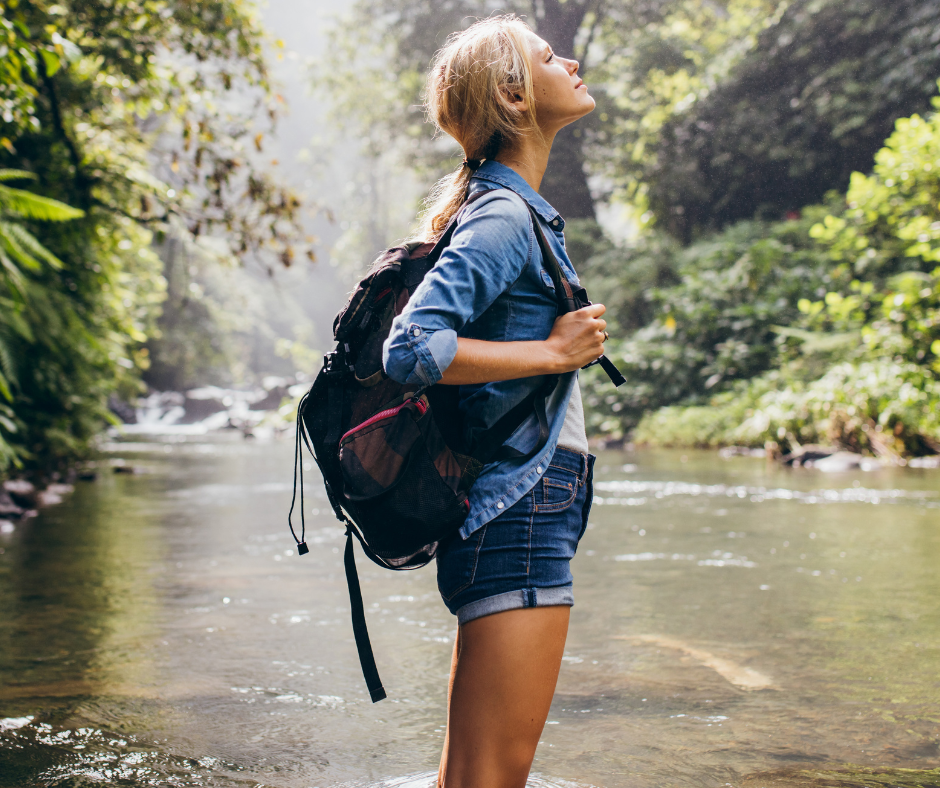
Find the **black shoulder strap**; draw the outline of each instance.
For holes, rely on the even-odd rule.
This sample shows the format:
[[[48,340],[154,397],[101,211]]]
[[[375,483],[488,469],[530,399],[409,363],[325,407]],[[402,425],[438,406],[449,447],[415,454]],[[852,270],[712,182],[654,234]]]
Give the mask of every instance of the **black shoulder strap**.
[[[346,516],[307,434],[303,418],[303,412],[309,397],[309,393],[299,402],[296,426],[296,435],[294,481],[294,496],[288,518],[290,529],[298,547],[298,555],[309,553],[304,537],[303,471],[301,453],[301,441],[305,445],[319,468],[324,481],[328,498],[338,520],[346,526],[347,540],[344,555],[344,564],[350,600],[353,631],[361,667],[372,701],[377,702],[387,697],[379,676],[367,628],[361,591],[354,555],[352,536],[356,537],[372,559],[384,564],[381,559],[369,550],[355,526]],[[291,521],[296,497],[298,477],[298,464],[300,475],[300,515],[302,531],[300,540],[296,535]]]
[[[559,314],[565,314],[591,304],[585,291],[581,287],[576,294],[551,249],[540,225],[536,212],[527,203],[531,216],[537,240],[543,256],[543,260],[555,287]],[[617,388],[626,382],[623,375],[605,354],[583,368],[599,364]]]

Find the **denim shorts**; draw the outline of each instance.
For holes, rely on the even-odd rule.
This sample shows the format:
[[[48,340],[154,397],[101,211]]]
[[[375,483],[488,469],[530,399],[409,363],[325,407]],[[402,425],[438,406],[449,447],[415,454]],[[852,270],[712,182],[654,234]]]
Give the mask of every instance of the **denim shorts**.
[[[445,603],[461,624],[487,615],[518,608],[574,604],[570,564],[587,524],[593,493],[593,468],[595,457],[557,448],[546,472],[533,489],[510,508],[463,540],[458,534],[439,549],[437,556],[438,587]]]

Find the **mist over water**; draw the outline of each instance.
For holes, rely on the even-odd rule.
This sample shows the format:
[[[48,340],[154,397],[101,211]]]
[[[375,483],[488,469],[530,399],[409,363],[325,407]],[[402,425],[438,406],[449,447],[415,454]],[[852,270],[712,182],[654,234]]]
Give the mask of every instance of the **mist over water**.
[[[298,557],[285,522],[290,495],[291,441],[246,441],[237,433],[198,436],[154,436],[106,445],[111,455],[138,473],[104,474],[0,539],[0,787],[118,784],[132,786],[419,786],[431,784],[443,737],[447,674],[456,624],[439,599],[433,569],[394,574],[359,560],[371,634],[389,699],[373,706],[368,699],[354,649],[342,563],[343,533],[329,511],[319,480],[307,466],[308,556]],[[779,470],[749,457],[724,461],[709,453],[603,453],[598,460],[598,500],[575,563],[576,604],[557,693],[534,764],[532,786],[736,785],[755,772],[820,768],[827,764],[930,769],[936,765],[940,654],[937,558],[940,553],[940,478],[936,471],[903,469],[825,475],[812,470]]]

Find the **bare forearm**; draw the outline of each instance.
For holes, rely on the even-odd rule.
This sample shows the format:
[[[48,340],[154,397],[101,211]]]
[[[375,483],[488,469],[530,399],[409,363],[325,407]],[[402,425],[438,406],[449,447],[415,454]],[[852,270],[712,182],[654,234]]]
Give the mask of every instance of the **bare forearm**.
[[[524,341],[502,342],[488,341],[465,338],[458,338],[457,354],[445,371],[440,383],[447,385],[479,384],[561,372],[559,361],[548,341]]]
[[[602,355],[606,323],[601,317],[605,310],[603,305],[597,304],[557,317],[549,337],[543,341],[495,342],[458,337],[457,353],[445,372],[440,382],[447,385],[477,384],[516,379],[548,374],[558,374],[578,369]]]

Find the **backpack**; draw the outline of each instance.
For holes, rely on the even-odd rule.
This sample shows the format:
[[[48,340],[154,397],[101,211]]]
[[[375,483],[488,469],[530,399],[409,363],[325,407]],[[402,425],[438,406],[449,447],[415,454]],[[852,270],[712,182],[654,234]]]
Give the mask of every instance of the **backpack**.
[[[527,459],[543,449],[550,435],[545,403],[555,388],[559,376],[533,377],[529,393],[485,433],[467,437],[459,416],[457,386],[401,384],[385,375],[381,353],[395,317],[402,312],[412,294],[449,244],[462,211],[487,191],[478,191],[466,200],[436,243],[408,244],[388,249],[379,256],[332,324],[337,348],[324,356],[322,370],[298,405],[295,448],[294,489],[288,521],[300,555],[306,554],[301,440],[318,464],[333,511],[346,530],[344,561],[350,597],[353,628],[361,666],[373,703],[387,697],[377,671],[367,629],[352,542],[354,536],[369,559],[390,570],[409,570],[424,566],[433,559],[441,543],[458,532],[469,512],[469,490],[486,463],[509,458]],[[584,288],[572,288],[546,241],[534,211],[529,209],[545,265],[553,281],[560,315],[589,305]],[[536,448],[525,454],[503,444],[534,411],[540,424]],[[294,533],[292,521],[299,471],[301,538]],[[598,360],[616,385],[626,382],[606,356]]]

